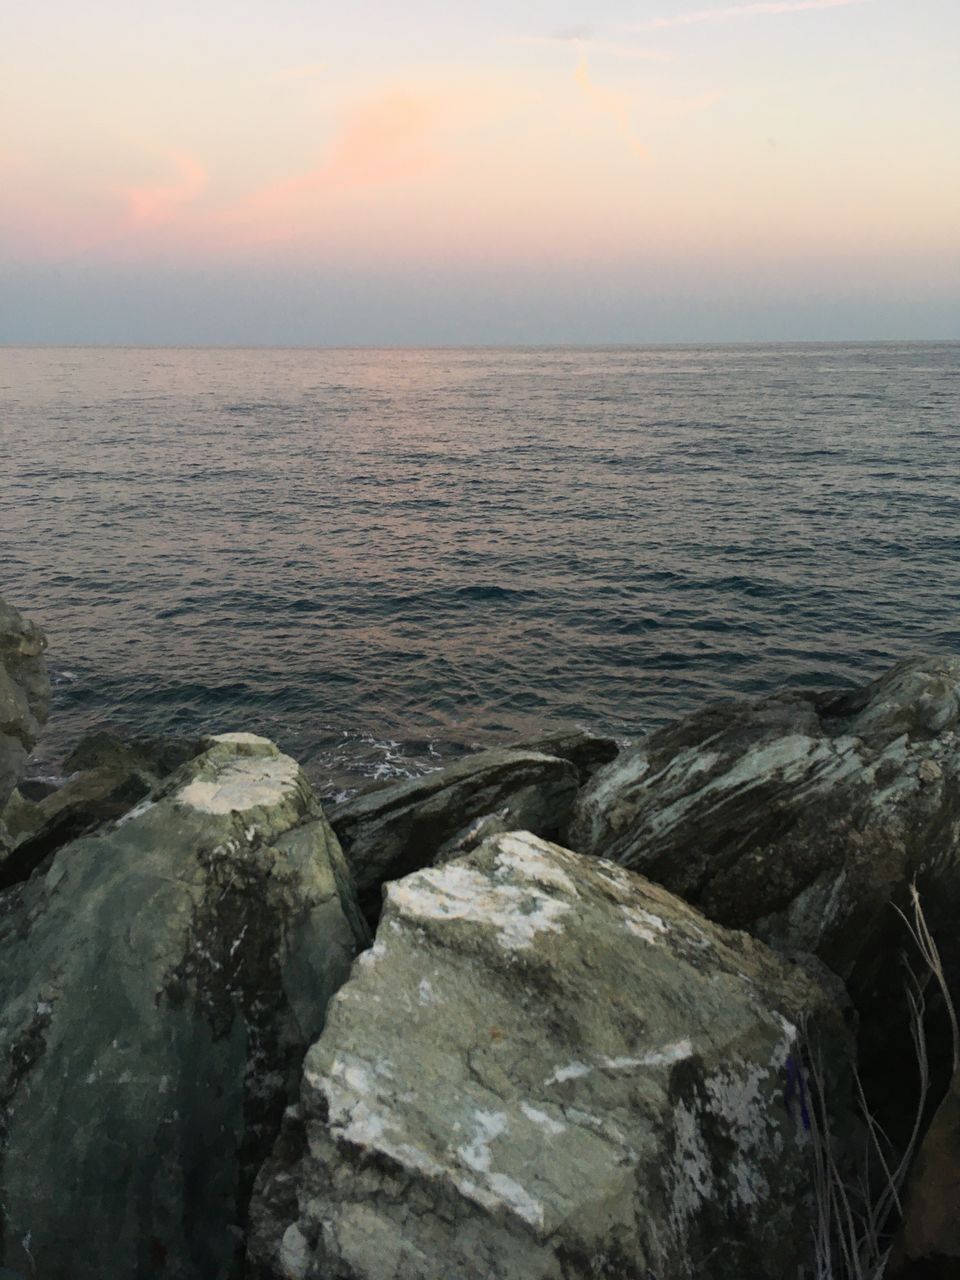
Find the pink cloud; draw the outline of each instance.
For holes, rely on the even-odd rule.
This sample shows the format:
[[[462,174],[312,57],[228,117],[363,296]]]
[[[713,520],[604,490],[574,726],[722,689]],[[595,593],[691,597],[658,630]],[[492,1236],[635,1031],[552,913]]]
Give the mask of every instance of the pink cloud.
[[[207,171],[193,156],[181,151],[171,150],[168,155],[176,176],[171,181],[128,188],[125,193],[128,205],[128,214],[130,222],[135,225],[154,225],[171,221],[182,207],[189,204],[197,198],[207,184]]]

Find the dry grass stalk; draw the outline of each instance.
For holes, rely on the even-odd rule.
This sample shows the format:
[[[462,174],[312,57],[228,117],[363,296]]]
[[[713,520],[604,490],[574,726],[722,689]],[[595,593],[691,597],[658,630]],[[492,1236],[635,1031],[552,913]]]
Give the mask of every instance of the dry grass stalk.
[[[960,1030],[938,950],[925,919],[915,884],[911,888],[911,918],[897,908],[920,955],[922,968],[919,974],[907,961],[905,983],[911,1033],[918,1072],[916,1102],[910,1134],[899,1155],[869,1109],[858,1072],[853,1072],[860,1112],[865,1126],[864,1150],[855,1175],[846,1174],[837,1161],[837,1141],[830,1128],[828,1088],[821,1053],[807,1041],[811,1104],[809,1109],[813,1156],[813,1186],[816,1208],[814,1232],[814,1280],[882,1280],[902,1213],[901,1191],[920,1143],[930,1089],[930,1076],[925,1023],[926,1011],[925,990],[932,980],[939,987],[951,1026],[955,1072],[960,1064]]]

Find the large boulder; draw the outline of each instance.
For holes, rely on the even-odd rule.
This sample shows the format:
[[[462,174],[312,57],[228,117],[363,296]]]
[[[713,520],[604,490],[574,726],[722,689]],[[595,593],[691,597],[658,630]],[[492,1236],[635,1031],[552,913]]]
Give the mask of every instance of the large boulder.
[[[48,868],[0,896],[0,1268],[54,1280],[160,1275],[195,1280],[239,1275],[239,1243],[252,1181],[299,1081],[302,1053],[322,1029],[327,1001],[345,978],[364,931],[336,840],[297,764],[264,739],[239,733],[208,740],[206,751],[169,778],[164,787],[116,823],[59,849]]]
[[[719,928],[664,890],[610,863],[578,856],[524,832],[490,838],[475,853],[388,885],[378,936],[332,1004],[327,1026],[306,1057],[300,1107],[288,1112],[281,1140],[260,1178],[251,1211],[250,1274],[261,1280],[608,1280],[619,1278],[797,1280],[810,1259],[812,1235],[809,1115],[800,1063],[802,1022],[818,1030],[830,1072],[843,1076],[844,1037],[826,990],[749,937]]]
[[[901,663],[879,681],[848,693],[819,695],[797,692],[718,704],[659,731],[600,771],[579,795],[567,833],[568,844],[580,851],[608,858],[660,882],[727,926],[746,928],[768,941],[814,952],[848,980],[864,962],[871,971],[858,977],[860,987],[876,979],[872,966],[892,919],[887,903],[916,876],[939,897],[948,883],[952,906],[960,905],[960,878],[957,874],[960,821],[960,658],[916,658]]]
[[[4,805],[23,772],[26,760],[46,720],[50,704],[50,685],[43,656],[46,645],[45,636],[37,625],[29,621],[0,597],[0,810]]]
[[[480,837],[504,830],[527,829],[545,837],[556,836],[569,815],[580,782],[576,766],[564,758],[532,751],[496,749],[471,755],[442,770],[362,794],[332,809],[329,817],[355,877],[361,904],[369,921],[377,920],[382,884],[469,847]]]

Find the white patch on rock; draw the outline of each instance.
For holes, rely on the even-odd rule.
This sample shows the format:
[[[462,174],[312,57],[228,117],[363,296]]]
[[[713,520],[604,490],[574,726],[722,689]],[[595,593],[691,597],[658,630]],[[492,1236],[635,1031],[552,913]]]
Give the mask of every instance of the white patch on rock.
[[[296,1223],[292,1223],[286,1230],[282,1238],[280,1250],[280,1263],[283,1275],[289,1280],[304,1280],[307,1274],[310,1261],[310,1251],[308,1243]]]
[[[428,979],[422,979],[419,984],[418,991],[418,995],[419,1003],[424,1006],[428,1006],[436,1003],[436,999],[432,985]]]
[[[521,1184],[507,1175],[492,1170],[492,1156],[489,1144],[508,1130],[508,1119],[504,1113],[476,1110],[473,1117],[474,1135],[470,1143],[459,1147],[456,1154],[473,1172],[481,1175],[483,1183],[493,1199],[471,1181],[459,1181],[460,1189],[489,1208],[506,1207],[531,1225],[542,1227],[544,1219],[544,1207]]]
[[[624,917],[627,930],[632,934],[651,944],[655,944],[660,940],[657,935],[668,933],[668,927],[661,917],[640,907],[621,905],[619,909]]]
[[[594,1066],[577,1060],[556,1070],[543,1082],[546,1086],[588,1076],[597,1067],[610,1071],[622,1071],[646,1067],[667,1066],[690,1057],[694,1052],[692,1042],[685,1038],[665,1045],[640,1055],[630,1056],[598,1056]]]
[[[548,1086],[555,1083],[561,1083],[588,1075],[592,1069],[588,1064],[578,1061],[574,1061],[566,1066],[557,1068],[550,1076],[545,1079],[544,1085]]]
[[[510,1209],[518,1216],[533,1226],[542,1228],[544,1223],[544,1208],[518,1181],[500,1173],[492,1173],[485,1180],[502,1205]]]
[[[578,892],[575,884],[571,877],[557,865],[558,855],[545,842],[524,832],[502,835],[498,841],[500,851],[496,859],[498,871],[515,871],[526,879],[561,889],[574,898]]]
[[[697,1111],[686,1102],[681,1101],[675,1105],[673,1117],[675,1150],[669,1173],[670,1179],[670,1215],[671,1225],[678,1240],[683,1240],[690,1221],[698,1215],[705,1201],[714,1193],[710,1156],[702,1135],[700,1120]]]
[[[219,743],[256,746],[267,746],[273,748],[274,744],[267,738],[247,732],[228,732],[212,736],[211,741]]]
[[[378,938],[370,947],[360,953],[357,959],[357,964],[363,967],[368,967],[377,963],[386,953],[386,945],[383,939]]]
[[[549,1134],[556,1135],[564,1131],[567,1126],[555,1120],[545,1112],[538,1109],[525,1102],[520,1104],[522,1113],[533,1123]]]
[[[600,1065],[610,1070],[622,1070],[637,1067],[666,1066],[693,1056],[693,1045],[689,1039],[682,1039],[635,1057],[605,1057],[600,1059]]]
[[[476,1172],[489,1172],[491,1167],[491,1155],[489,1147],[491,1142],[506,1131],[508,1124],[506,1115],[502,1113],[477,1110],[474,1115],[474,1137],[470,1143],[459,1148],[457,1154],[469,1168]]]
[[[175,802],[202,812],[219,815],[278,805],[296,789],[299,778],[299,767],[290,757],[279,755],[270,757],[238,757],[224,765],[213,780],[196,779],[182,787],[174,796]]]
[[[156,802],[149,798],[140,802],[126,813],[116,820],[115,826],[119,827],[127,823],[140,817],[154,807]]]
[[[507,950],[519,950],[530,946],[536,936],[544,932],[562,932],[560,918],[570,911],[570,904],[546,894],[533,885],[504,883],[502,878],[492,882],[488,875],[454,862],[413,874],[388,886],[387,893],[390,903],[402,914],[412,919],[450,921],[456,920],[487,926],[496,930],[498,943]],[[499,868],[500,876],[504,875],[506,868]]]

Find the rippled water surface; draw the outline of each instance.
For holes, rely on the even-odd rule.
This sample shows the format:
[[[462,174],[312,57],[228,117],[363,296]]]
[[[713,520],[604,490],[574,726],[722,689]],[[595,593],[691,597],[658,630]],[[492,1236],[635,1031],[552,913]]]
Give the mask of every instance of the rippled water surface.
[[[326,791],[353,786],[366,777],[420,770],[466,748],[573,722],[628,737],[717,696],[792,683],[823,685],[863,680],[910,650],[960,647],[960,344],[910,344],[569,350],[220,350],[0,349],[0,591],[46,626],[57,701],[40,760],[51,761],[84,730],[105,720],[150,732],[240,728],[265,732],[301,759]]]

